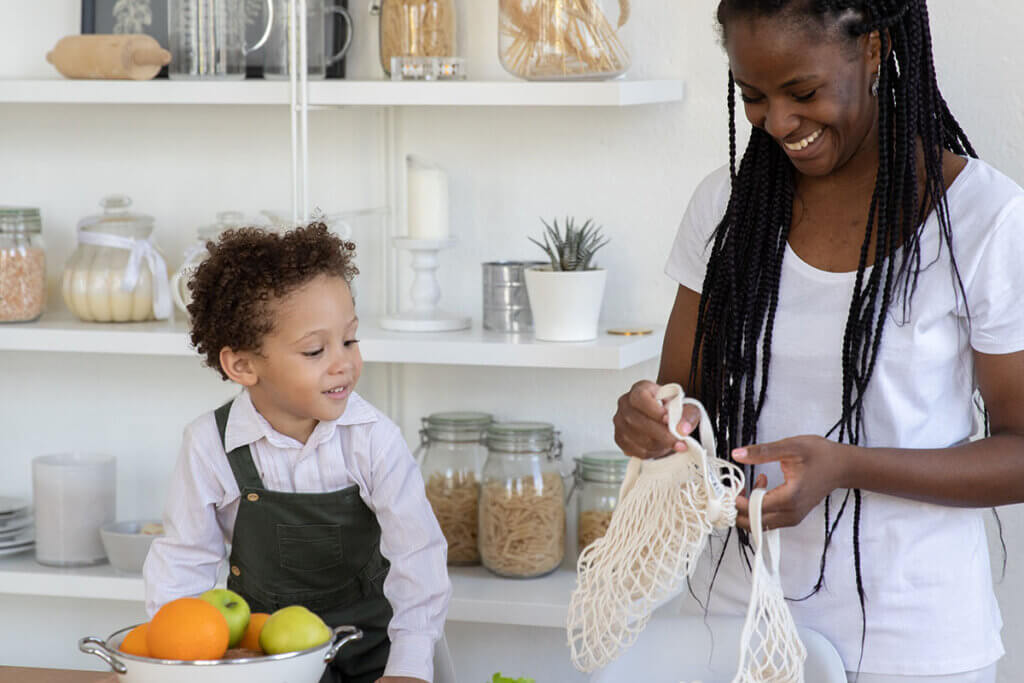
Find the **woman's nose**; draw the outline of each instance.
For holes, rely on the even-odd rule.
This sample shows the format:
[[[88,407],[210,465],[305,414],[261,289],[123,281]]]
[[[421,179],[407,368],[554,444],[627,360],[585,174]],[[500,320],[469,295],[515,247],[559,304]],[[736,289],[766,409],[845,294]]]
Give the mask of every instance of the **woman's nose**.
[[[766,132],[776,139],[782,140],[796,132],[800,124],[799,118],[791,107],[781,101],[777,101],[768,104],[763,125]]]

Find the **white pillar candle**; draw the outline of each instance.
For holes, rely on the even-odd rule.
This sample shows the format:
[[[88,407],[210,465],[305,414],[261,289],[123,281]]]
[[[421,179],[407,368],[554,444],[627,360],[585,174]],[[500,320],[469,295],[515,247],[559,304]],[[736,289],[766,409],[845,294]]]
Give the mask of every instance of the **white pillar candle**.
[[[443,169],[410,156],[407,160],[407,183],[408,237],[415,239],[432,240],[445,240],[449,238],[449,204],[447,175]]]

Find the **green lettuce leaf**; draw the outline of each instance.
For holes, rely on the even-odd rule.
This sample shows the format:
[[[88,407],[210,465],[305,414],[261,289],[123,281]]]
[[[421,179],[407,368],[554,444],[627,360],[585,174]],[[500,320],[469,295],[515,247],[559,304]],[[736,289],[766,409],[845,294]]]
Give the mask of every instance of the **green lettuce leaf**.
[[[535,683],[535,679],[531,678],[522,677],[520,678],[512,678],[504,676],[499,672],[494,674],[490,683]]]

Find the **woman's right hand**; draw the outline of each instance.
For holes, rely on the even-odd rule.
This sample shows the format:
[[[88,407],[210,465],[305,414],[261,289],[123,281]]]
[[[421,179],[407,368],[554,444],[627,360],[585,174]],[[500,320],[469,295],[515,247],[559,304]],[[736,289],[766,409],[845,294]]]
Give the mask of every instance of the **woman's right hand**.
[[[643,459],[658,458],[674,452],[686,451],[685,443],[676,439],[667,428],[668,413],[663,403],[654,397],[661,387],[652,381],[642,380],[635,383],[627,393],[619,397],[617,410],[613,418],[615,430],[615,442],[626,455]],[[687,436],[696,429],[700,419],[699,409],[691,405],[685,405],[681,419],[676,428],[680,435]]]

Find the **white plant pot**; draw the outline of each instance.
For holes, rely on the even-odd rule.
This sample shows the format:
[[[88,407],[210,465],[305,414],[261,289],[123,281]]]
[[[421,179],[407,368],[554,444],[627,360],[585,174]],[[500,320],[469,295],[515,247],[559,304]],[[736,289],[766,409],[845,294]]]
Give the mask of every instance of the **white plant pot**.
[[[606,281],[607,271],[603,269],[583,271],[552,271],[550,266],[537,266],[526,269],[525,274],[528,295],[532,312],[536,339],[546,341],[586,341],[596,339],[598,335],[598,324]]]

